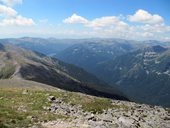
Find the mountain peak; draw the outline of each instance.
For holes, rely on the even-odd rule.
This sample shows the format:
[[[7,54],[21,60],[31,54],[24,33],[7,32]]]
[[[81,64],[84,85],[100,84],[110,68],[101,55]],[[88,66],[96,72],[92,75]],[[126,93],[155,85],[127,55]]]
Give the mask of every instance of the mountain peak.
[[[153,45],[155,46],[150,46],[145,48],[145,51],[149,52],[153,52],[160,53],[164,52],[168,49],[164,47],[159,45]]]

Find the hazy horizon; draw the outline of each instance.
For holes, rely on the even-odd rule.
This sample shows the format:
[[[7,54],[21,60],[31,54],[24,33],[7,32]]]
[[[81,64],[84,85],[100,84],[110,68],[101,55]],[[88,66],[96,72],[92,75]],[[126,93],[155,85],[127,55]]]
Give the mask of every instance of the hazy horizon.
[[[117,38],[111,38],[107,37],[109,38],[105,37],[101,38],[102,37],[93,37],[79,38],[66,38],[68,37],[64,38],[60,37],[62,38],[57,37],[59,38],[55,37],[42,37],[34,36],[36,37],[32,36],[24,36],[22,37],[12,37],[0,38],[0,40],[7,39],[20,39],[24,38],[22,39],[26,38],[39,39],[48,39],[46,40],[50,39],[63,40],[88,40],[92,39],[101,40],[120,40],[135,41],[139,42],[148,41],[159,41],[163,43],[164,42],[170,42],[170,40],[166,40],[152,39],[142,39],[144,40],[140,39],[142,40],[132,39]]]
[[[0,38],[6,38],[13,37],[11,38],[26,37],[43,37],[47,38],[51,37],[68,39],[69,38],[77,39],[88,38],[118,38],[132,40],[161,40],[165,41],[170,40],[170,15],[167,13],[170,12],[169,4],[169,0],[159,0],[155,1],[153,0],[149,1],[149,5],[147,0],[141,1],[137,1],[129,0],[125,1],[121,0],[120,1],[110,0],[101,0],[100,2],[96,0],[92,0],[80,1],[75,0],[71,1],[61,0],[55,1],[57,0],[44,1],[36,0],[0,0],[0,25],[1,29],[0,34]]]

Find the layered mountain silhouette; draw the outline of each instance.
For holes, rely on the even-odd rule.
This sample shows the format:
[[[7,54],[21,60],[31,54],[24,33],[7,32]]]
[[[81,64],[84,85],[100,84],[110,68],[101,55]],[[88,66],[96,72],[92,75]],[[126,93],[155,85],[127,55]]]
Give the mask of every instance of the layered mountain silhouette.
[[[0,42],[4,44],[12,44],[28,49],[43,53],[42,54],[33,53],[37,55],[42,59],[36,60],[34,56],[32,62],[37,63],[43,63],[43,66],[32,65],[32,63],[21,66],[20,74],[27,79],[31,79],[35,81],[31,76],[30,69],[34,69],[31,72],[36,71],[35,73],[38,78],[39,82],[48,82],[47,84],[58,83],[54,79],[52,83],[47,80],[41,77],[44,72],[40,72],[44,69],[44,63],[48,70],[47,70],[45,74],[45,78],[55,71],[50,68],[52,63],[56,63],[60,65],[57,68],[75,80],[81,83],[86,83],[85,85],[96,90],[103,91],[108,93],[117,94],[122,94],[117,92],[121,91],[128,98],[133,101],[144,103],[152,104],[161,105],[169,107],[170,105],[169,101],[170,97],[170,60],[170,52],[169,48],[170,46],[170,42],[166,42],[150,40],[146,41],[138,41],[118,39],[62,39],[59,40],[54,38],[45,39],[39,38],[23,37],[25,38],[11,39],[1,39]],[[65,62],[53,59],[46,59],[50,57],[44,57],[44,54],[49,55],[61,60]],[[38,71],[41,74],[37,74]],[[85,72],[88,71],[89,73]]]
[[[55,57],[60,59],[68,63],[70,63],[83,68],[89,72],[93,73],[93,71],[97,65],[103,62],[108,60],[113,59],[118,56],[125,54],[128,52],[133,51],[139,47],[136,43],[125,42],[125,40],[114,40],[116,41],[110,40],[99,40],[95,41],[90,41],[73,45],[69,47],[55,55]],[[77,59],[78,58],[80,59]]]
[[[116,84],[118,88],[126,94],[130,99],[138,102],[154,104],[168,106],[170,106],[169,102],[168,101],[170,98],[170,50],[167,49],[160,46],[152,46],[154,47],[149,47],[142,50],[140,50],[123,55],[122,55],[118,57],[113,60],[108,61],[97,66],[94,72],[94,74],[98,75],[100,71],[101,72],[103,73],[97,76],[101,78],[101,79],[106,81],[107,82],[111,85]],[[107,77],[105,77],[106,75],[107,73]]]
[[[89,73],[88,73],[82,69],[72,65],[68,64],[65,63],[53,58],[48,57],[43,54],[38,53],[27,50],[11,45],[0,45],[0,78],[3,79],[24,79],[46,84],[61,88],[67,90],[71,91],[87,93],[88,94],[107,97],[126,100],[128,99],[122,96],[118,96],[122,94],[121,93],[108,86],[106,83],[98,79],[93,75]]]
[[[118,43],[114,44],[113,42],[108,48],[115,47],[109,51],[109,50],[101,46],[99,51],[97,50],[101,44],[96,44],[92,47],[92,43],[90,44],[86,44],[82,46],[82,44],[77,44],[61,52],[56,57],[66,62],[79,66],[92,73],[102,80],[106,82],[110,85],[117,88],[123,92],[132,100],[138,102],[152,104],[167,106],[170,106],[170,104],[168,101],[170,98],[170,70],[169,66],[170,62],[170,50],[166,47],[158,45],[153,45],[148,43],[140,44],[136,48],[136,44],[127,43],[125,44],[121,43],[121,45]],[[100,50],[104,52],[100,56]],[[81,58],[81,59],[76,61],[76,58]],[[109,56],[102,57],[102,55],[107,55]],[[115,53],[113,54],[108,54],[109,53]],[[124,49],[127,48],[129,49]]]

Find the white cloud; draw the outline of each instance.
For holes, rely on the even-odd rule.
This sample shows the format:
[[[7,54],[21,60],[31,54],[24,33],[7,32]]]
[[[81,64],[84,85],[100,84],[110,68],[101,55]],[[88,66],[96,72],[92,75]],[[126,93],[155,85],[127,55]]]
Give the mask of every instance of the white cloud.
[[[17,15],[17,12],[13,9],[9,7],[2,5],[0,5],[0,16],[13,16]]]
[[[137,11],[136,12],[134,15],[130,15],[128,16],[128,20],[132,22],[146,23],[151,24],[160,24],[164,22],[164,19],[160,16],[157,14],[153,14],[153,15],[148,12],[144,10],[141,9]]]
[[[77,15],[78,14],[73,14],[72,16],[67,18],[68,19],[63,20],[64,23],[71,24],[76,24],[81,23],[79,24],[84,24],[88,22],[88,20],[82,17]]]
[[[153,37],[153,33],[148,32],[145,32],[141,33],[142,36],[146,38],[148,38]]]
[[[0,26],[16,26],[14,25],[21,26],[28,26],[33,25],[35,24],[33,20],[31,18],[27,18],[16,14],[18,13],[13,9],[9,7],[2,5],[0,5],[0,15],[1,19],[0,22]]]
[[[18,4],[22,4],[22,0],[0,0],[0,2],[1,2],[9,6],[12,6]]]
[[[146,25],[140,26],[140,29],[144,31],[156,33],[160,33],[169,32],[170,30],[170,26],[167,26],[163,24],[156,24],[152,25],[148,24],[144,24]]]
[[[67,18],[64,20],[63,21],[64,23],[69,24],[82,24],[87,27],[90,27],[95,29],[109,27],[113,27],[121,29],[127,28],[128,26],[127,24],[119,19],[119,17],[113,16],[109,16],[97,18],[90,21],[91,20],[88,20],[85,18],[76,14],[71,15],[73,16]]]
[[[162,20],[155,20],[154,15],[152,15],[147,12],[148,16],[153,18],[146,18],[141,21],[134,21],[136,22],[140,22],[145,24],[135,24],[127,22],[127,16],[120,15],[118,16],[105,16],[96,18],[89,20],[85,17],[74,14],[63,21],[63,23],[70,24],[79,24],[83,25],[79,29],[75,29],[73,28],[74,26],[70,28],[70,27],[66,28],[65,24],[57,24],[50,25],[50,21],[47,20],[49,19],[43,19],[39,20],[38,24],[36,26],[32,19],[21,16],[18,13],[13,9],[16,12],[12,15],[6,16],[2,16],[1,14],[5,15],[10,14],[7,10],[8,13],[4,13],[4,11],[1,11],[0,16],[0,28],[1,26],[0,36],[5,35],[7,36],[5,37],[14,36],[37,36],[50,37],[52,36],[60,38],[87,38],[91,37],[116,38],[122,38],[126,39],[143,40],[151,39],[162,40],[169,40],[170,38],[170,26],[167,26],[163,21],[163,17]],[[154,22],[152,21],[151,23],[151,19],[153,20],[154,18]],[[9,8],[7,9],[12,9],[12,8],[7,7]],[[28,26],[30,27],[24,27],[26,26],[24,25]],[[46,23],[45,25],[43,24]]]
[[[35,24],[33,20],[32,19],[23,17],[19,15],[19,16],[14,17],[16,18],[10,18],[4,19],[0,22],[0,26],[10,26],[8,25],[12,26],[16,26],[14,25],[21,26],[30,26]]]
[[[119,18],[115,16],[109,16],[105,17],[97,18],[93,20],[88,22],[87,26],[90,27],[97,28],[104,27],[117,26],[121,27],[125,27],[128,25],[124,22],[119,20]]]
[[[104,37],[110,37],[114,38],[114,37],[118,38],[133,39],[141,40],[146,39],[161,39],[161,40],[166,37],[167,39],[167,36],[170,31],[170,26],[165,25],[164,20],[162,17],[156,14],[152,15],[148,12],[143,10],[138,10],[133,16],[129,15],[128,18],[129,21],[135,22],[144,23],[144,25],[129,24],[125,22],[127,20],[124,18],[120,18],[126,16],[108,16],[100,17],[95,19],[89,20],[81,16],[76,15],[78,14],[73,14],[72,16],[67,18],[68,19],[63,20],[64,23],[71,24],[82,24],[85,28],[84,30],[77,32],[78,31],[74,31],[73,30],[72,35],[78,36],[76,35],[83,35],[89,37],[99,37],[97,36]],[[160,34],[161,32],[161,36]]]

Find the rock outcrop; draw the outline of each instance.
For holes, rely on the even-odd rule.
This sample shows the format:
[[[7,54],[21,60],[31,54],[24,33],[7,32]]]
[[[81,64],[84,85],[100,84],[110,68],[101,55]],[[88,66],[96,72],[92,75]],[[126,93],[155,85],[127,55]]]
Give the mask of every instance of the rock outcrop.
[[[113,107],[107,110],[103,110],[102,112],[98,113],[83,111],[82,106],[64,102],[63,99],[54,97],[55,96],[49,96],[47,101],[48,103],[49,101],[50,105],[49,107],[44,106],[44,109],[53,113],[68,116],[72,118],[70,119],[64,119],[66,120],[59,119],[55,121],[48,122],[44,122],[43,121],[42,126],[48,128],[73,128],[71,127],[78,128],[170,128],[170,114],[166,109],[159,106],[153,106],[142,104],[138,104],[131,102],[112,100],[112,103]]]

